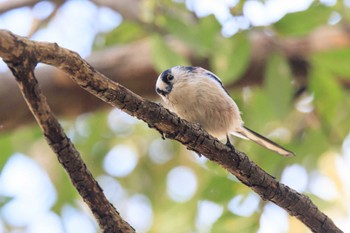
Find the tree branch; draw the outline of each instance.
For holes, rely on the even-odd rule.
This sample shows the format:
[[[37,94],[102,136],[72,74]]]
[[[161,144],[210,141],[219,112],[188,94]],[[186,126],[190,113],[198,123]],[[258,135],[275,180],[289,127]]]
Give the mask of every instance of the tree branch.
[[[121,109],[131,115],[146,122],[150,127],[154,127],[167,138],[174,139],[184,144],[187,148],[203,155],[210,160],[215,162],[237,177],[243,183],[260,195],[262,199],[271,201],[286,210],[291,216],[295,216],[314,232],[343,232],[336,227],[332,220],[319,210],[308,197],[295,191],[287,186],[280,183],[250,160],[244,153],[236,151],[232,151],[225,145],[201,129],[181,119],[164,108],[157,104],[144,99],[119,84],[114,82],[107,78],[97,71],[77,54],[66,49],[60,48],[57,44],[40,42],[35,42],[13,34],[7,31],[0,31],[0,55],[10,66],[16,76],[23,74],[21,70],[16,71],[17,65],[32,61],[39,62],[54,66],[66,72],[71,79],[84,89],[113,106]],[[67,141],[69,140],[59,132],[58,142]],[[49,142],[57,152],[56,145],[51,142],[52,138],[48,138]],[[32,108],[40,108],[40,103],[33,103]],[[25,74],[30,74],[34,77],[31,71],[25,71]],[[56,127],[47,129],[48,131],[56,130]],[[77,153],[74,148],[70,152]],[[30,82],[23,80],[23,82]]]
[[[119,214],[110,202],[106,198],[102,190],[90,172],[81,158],[79,153],[64,132],[59,123],[52,113],[44,95],[38,85],[37,79],[34,74],[34,70],[37,63],[37,59],[35,55],[30,53],[22,47],[17,55],[10,57],[2,56],[4,60],[12,72],[15,77],[19,87],[31,111],[35,117],[42,130],[46,140],[52,149],[56,154],[59,161],[67,172],[73,184],[83,199],[87,204],[97,220],[103,232],[113,232],[128,233],[135,232],[131,226],[121,218]],[[1,42],[0,54],[9,51],[5,47],[9,44]]]

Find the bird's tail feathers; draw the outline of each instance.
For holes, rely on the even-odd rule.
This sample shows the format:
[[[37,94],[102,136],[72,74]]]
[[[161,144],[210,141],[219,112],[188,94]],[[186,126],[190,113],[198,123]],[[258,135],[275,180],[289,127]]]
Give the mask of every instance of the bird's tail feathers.
[[[265,137],[259,134],[248,128],[243,126],[240,131],[236,132],[241,135],[245,138],[249,139],[262,146],[275,152],[276,152],[281,155],[286,157],[290,157],[295,155],[294,153],[284,148],[276,143]]]
[[[230,132],[230,134],[243,139],[248,140],[250,139],[248,138],[242,134],[238,132]]]

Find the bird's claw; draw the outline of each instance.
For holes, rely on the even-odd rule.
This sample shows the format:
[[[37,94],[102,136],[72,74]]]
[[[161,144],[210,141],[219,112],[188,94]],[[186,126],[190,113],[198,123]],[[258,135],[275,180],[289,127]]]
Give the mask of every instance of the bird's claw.
[[[231,149],[230,150],[235,152],[236,151],[235,148],[231,143],[228,135],[226,136],[227,140],[226,145],[227,146]]]

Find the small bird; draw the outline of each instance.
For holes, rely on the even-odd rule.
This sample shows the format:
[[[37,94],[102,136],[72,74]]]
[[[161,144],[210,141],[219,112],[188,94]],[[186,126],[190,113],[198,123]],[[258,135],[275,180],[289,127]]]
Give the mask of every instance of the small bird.
[[[213,73],[201,67],[183,66],[176,66],[162,72],[159,76],[156,83],[156,91],[162,98],[167,108],[171,111],[175,113],[180,117],[192,123],[198,123],[210,134],[218,139],[222,139],[226,137],[228,146],[233,147],[228,136],[231,134],[245,139],[249,139],[264,147],[287,157],[293,156],[295,154],[274,142],[244,126],[238,106],[230,96],[224,87],[220,79]]]

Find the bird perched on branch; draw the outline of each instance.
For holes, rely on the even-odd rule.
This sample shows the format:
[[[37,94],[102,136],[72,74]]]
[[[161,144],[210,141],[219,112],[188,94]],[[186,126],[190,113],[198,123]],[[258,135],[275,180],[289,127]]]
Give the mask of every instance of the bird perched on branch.
[[[210,134],[220,139],[227,138],[227,145],[233,148],[229,138],[230,134],[246,139],[249,139],[264,147],[287,157],[295,155],[294,153],[286,149],[274,142],[246,127],[243,122],[238,107],[223,86],[221,80],[213,73],[200,67],[184,66],[175,66],[161,73],[156,83],[156,91],[163,99],[167,108],[182,118],[192,123],[198,123]]]

